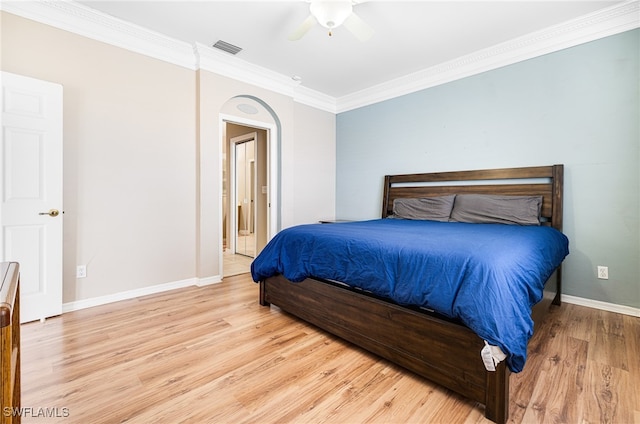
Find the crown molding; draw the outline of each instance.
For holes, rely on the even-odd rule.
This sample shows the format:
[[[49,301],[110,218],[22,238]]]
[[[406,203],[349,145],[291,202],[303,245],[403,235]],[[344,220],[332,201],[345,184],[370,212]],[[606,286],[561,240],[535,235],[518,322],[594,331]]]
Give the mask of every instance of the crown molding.
[[[570,21],[541,30],[473,53],[348,95],[336,99],[336,113],[344,112],[470,76],[585,43],[640,27],[640,1],[634,0],[609,7]]]
[[[302,85],[298,85],[295,89],[294,94],[294,101],[335,114],[337,113],[336,102],[336,98],[318,91],[307,88]]]
[[[539,56],[640,27],[640,2],[636,0],[626,1],[567,22],[535,32],[411,74],[338,98],[305,87],[286,76],[215,50],[208,46],[183,42],[103,13],[73,1],[49,0],[33,1],[0,1],[0,10],[167,62],[192,70],[203,69],[291,97],[296,102],[333,113],[340,113],[418,91]]]
[[[196,68],[208,71],[283,94],[293,97],[295,81],[281,74],[253,64],[226,53],[222,52],[210,47],[199,43],[194,43],[194,52],[196,60]]]
[[[335,113],[335,98],[302,86],[290,77],[250,63],[239,58],[219,51],[211,47],[196,42],[194,49],[197,68],[208,71],[269,90],[291,97],[297,102],[319,109]]]
[[[0,1],[0,10],[99,41],[190,69],[195,70],[193,49],[190,43],[183,42],[114,17],[72,1],[50,0],[41,0],[37,1]]]
[[[182,42],[159,33],[114,17],[73,1],[49,0],[37,1],[0,1],[0,10],[96,40],[129,50],[192,70],[203,69],[289,96],[298,102],[323,110],[335,113],[335,98],[301,86],[291,78],[218,51],[205,45]]]

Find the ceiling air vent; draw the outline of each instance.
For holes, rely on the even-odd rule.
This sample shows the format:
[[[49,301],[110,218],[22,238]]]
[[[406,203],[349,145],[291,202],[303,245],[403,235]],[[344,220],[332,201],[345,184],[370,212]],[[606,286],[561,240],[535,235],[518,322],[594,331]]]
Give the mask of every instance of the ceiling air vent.
[[[213,47],[226,52],[234,55],[241,51],[243,49],[239,47],[226,42],[221,40],[218,40],[213,46]]]

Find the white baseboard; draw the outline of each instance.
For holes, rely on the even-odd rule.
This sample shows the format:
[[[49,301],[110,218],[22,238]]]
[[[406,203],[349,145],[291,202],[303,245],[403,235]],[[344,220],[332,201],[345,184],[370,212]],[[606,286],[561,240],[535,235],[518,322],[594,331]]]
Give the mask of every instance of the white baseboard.
[[[163,292],[195,285],[200,287],[221,282],[222,280],[220,276],[213,276],[205,278],[193,278],[146,287],[87,299],[65,303],[62,306],[62,312],[65,313],[110,303]]]
[[[589,299],[572,296],[563,294],[560,301],[568,303],[607,311],[617,313],[628,315],[636,317],[640,317],[640,309],[624,305],[615,304]]]
[[[196,284],[197,286],[201,287],[222,282],[222,278],[218,275],[214,276],[205,278],[201,278],[197,279]]]

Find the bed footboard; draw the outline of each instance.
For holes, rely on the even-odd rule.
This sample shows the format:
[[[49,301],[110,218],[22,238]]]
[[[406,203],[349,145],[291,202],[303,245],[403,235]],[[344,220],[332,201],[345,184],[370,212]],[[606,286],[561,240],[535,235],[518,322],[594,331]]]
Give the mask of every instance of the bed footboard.
[[[449,389],[485,405],[485,417],[500,424],[507,421],[508,413],[509,371],[504,362],[500,363],[495,372],[486,372],[479,354],[485,342],[465,326],[417,310],[405,308],[372,296],[334,284],[308,279],[300,283],[292,283],[279,274],[260,283],[260,303],[265,306],[272,303],[281,309]]]

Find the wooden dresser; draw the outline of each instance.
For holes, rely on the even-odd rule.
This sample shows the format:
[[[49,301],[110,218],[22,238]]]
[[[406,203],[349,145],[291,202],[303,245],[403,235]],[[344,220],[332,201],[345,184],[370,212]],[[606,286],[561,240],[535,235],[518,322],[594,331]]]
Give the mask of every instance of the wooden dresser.
[[[0,390],[2,398],[0,413],[0,423],[20,423],[21,394],[20,377],[20,322],[19,277],[19,265],[14,262],[0,263],[0,276],[1,280],[0,291],[0,366],[2,375]]]

